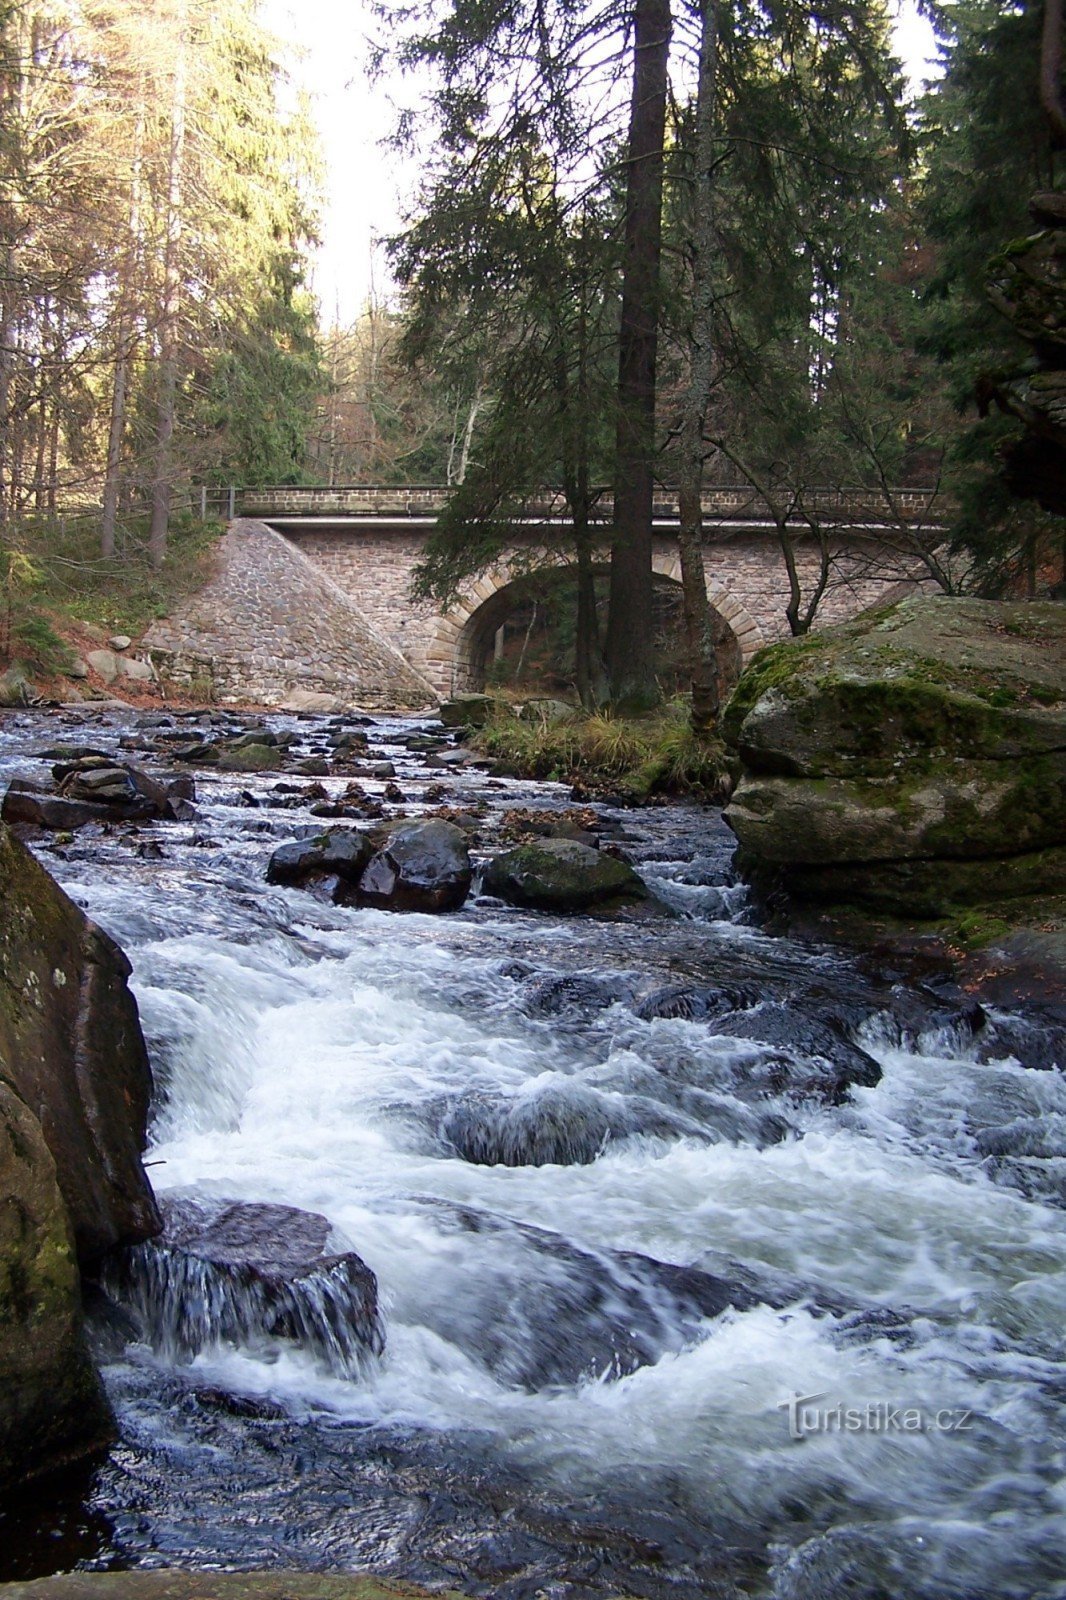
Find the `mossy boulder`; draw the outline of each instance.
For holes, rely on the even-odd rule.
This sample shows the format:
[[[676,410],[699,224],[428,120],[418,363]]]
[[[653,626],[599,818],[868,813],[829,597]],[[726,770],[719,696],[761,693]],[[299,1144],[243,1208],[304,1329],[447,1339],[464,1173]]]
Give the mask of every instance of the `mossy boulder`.
[[[0,1081],[0,1490],[72,1463],[108,1443],[113,1435],[112,1419],[84,1344],[78,1269],[69,1221],[56,1177],[56,1166],[36,1117],[7,1085]]]
[[[833,777],[801,779],[753,774],[741,781],[728,809],[727,820],[749,850],[768,860],[814,864],[936,858],[988,858],[1053,847],[1066,837],[1066,756],[1065,752],[1017,762],[943,761],[913,766],[892,777]]]
[[[29,852],[0,825],[0,1082],[12,1089],[36,1117],[55,1164],[82,1266],[91,1265],[113,1245],[141,1241],[159,1230],[159,1216],[141,1163],[152,1082],[135,1000],[128,987],[129,963],[115,942],[84,915]]]
[[[549,838],[522,845],[490,860],[485,870],[482,885],[485,892],[516,906],[560,913],[580,913],[591,909],[649,901],[649,891],[640,876],[627,863],[577,841],[560,838]]]
[[[938,596],[914,597],[819,634],[761,651],[742,678],[724,717],[724,730],[739,755],[741,777],[725,815],[741,843],[749,870],[757,877],[774,868],[794,895],[809,899],[873,904],[908,915],[939,916],[959,904],[1039,892],[1042,871],[1058,882],[1057,854],[1066,842],[1066,609],[1055,603],[1000,603]]]
[[[443,702],[439,708],[438,715],[442,723],[447,727],[480,727],[486,725],[498,703],[494,697],[483,693],[464,693]]]
[[[216,764],[221,771],[251,774],[282,769],[287,764],[287,752],[273,742],[267,743],[257,739],[249,740],[243,739],[239,742],[220,746]]]
[[[1066,610],[1057,603],[1003,603],[939,596],[911,598],[883,611],[866,613],[844,625],[760,651],[741,679],[724,715],[722,731],[749,771],[797,777],[894,776],[907,767],[954,759],[1009,762],[1066,748]]]

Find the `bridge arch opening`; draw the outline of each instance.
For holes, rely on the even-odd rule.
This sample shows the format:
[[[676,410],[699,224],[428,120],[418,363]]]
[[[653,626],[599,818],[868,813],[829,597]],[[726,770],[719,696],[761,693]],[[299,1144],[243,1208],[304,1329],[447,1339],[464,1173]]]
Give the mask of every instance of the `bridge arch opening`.
[[[550,568],[527,573],[502,570],[480,579],[470,597],[440,621],[436,653],[442,664],[450,656],[450,681],[442,686],[454,692],[481,690],[494,684],[541,694],[566,694],[573,689],[576,622],[576,568],[561,562]],[[664,692],[671,694],[687,687],[681,587],[677,562],[656,562],[654,601],[657,671]],[[712,614],[720,672],[726,689],[736,682],[748,653],[734,624],[742,610],[722,594],[712,597]],[[605,563],[596,569],[601,626],[605,625],[608,569]]]

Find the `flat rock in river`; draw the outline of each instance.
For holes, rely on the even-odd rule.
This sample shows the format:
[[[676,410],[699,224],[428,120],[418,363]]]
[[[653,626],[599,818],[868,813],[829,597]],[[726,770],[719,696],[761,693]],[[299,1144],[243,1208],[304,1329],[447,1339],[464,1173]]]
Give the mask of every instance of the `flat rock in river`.
[[[384,1347],[375,1276],[355,1252],[331,1247],[331,1226],[325,1217],[288,1206],[211,1198],[182,1193],[160,1197],[165,1230],[157,1240],[111,1256],[104,1266],[101,1284],[132,1312],[147,1339],[173,1358],[187,1360],[214,1343],[253,1345],[276,1339],[291,1341],[311,1350],[342,1375],[353,1375],[367,1356],[379,1354]]]

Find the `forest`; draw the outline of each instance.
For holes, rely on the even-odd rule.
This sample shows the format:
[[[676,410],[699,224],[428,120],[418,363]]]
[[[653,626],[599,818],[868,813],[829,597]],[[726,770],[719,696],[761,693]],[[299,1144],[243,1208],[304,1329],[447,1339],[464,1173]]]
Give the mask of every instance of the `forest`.
[[[717,716],[712,629],[699,559],[703,486],[745,484],[769,507],[785,560],[789,630],[805,633],[834,577],[832,537],[813,490],[862,485],[882,499],[884,573],[922,573],[948,593],[1040,595],[1062,582],[1063,545],[1055,493],[1027,484],[1011,377],[1035,363],[1002,274],[1033,229],[1029,198],[1055,189],[1062,133],[1057,60],[1041,6],[977,0],[928,7],[939,37],[940,70],[921,98],[907,97],[883,0],[730,5],[606,0],[602,3],[379,5],[377,73],[421,75],[422,107],[389,132],[421,173],[404,228],[388,242],[392,284],[350,327],[326,326],[310,287],[320,176],[313,124],[254,0],[6,1],[0,23],[0,250],[0,534],[7,591],[128,581],[187,559],[167,538],[225,503],[212,491],[234,483],[445,483],[456,491],[418,574],[418,594],[443,603],[502,548],[509,516],[546,485],[566,502],[562,540],[577,572],[573,681],[583,703],[634,702],[654,693],[649,505],[657,484],[680,492],[684,625],[698,724]],[[927,514],[905,519],[893,494],[902,485],[926,491]],[[813,581],[795,563],[796,526],[821,554]],[[610,538],[610,580],[596,579],[595,553]]]

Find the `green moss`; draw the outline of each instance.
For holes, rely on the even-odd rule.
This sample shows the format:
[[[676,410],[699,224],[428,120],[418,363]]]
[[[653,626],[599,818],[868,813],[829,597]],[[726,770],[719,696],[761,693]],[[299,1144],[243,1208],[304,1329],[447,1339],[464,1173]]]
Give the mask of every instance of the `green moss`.
[[[720,731],[726,745],[737,746],[741,724],[763,694],[777,688],[786,694],[804,692],[793,684],[799,663],[824,646],[824,639],[808,636],[802,639],[783,641],[763,648],[755,654],[743,673],[721,718]]]
[[[983,909],[964,911],[949,922],[946,929],[952,938],[969,949],[983,948],[1008,935],[1012,930],[1012,923],[1000,915],[995,915]]]
[[[238,749],[224,750],[218,758],[217,765],[220,770],[241,773],[254,773],[277,770],[285,762],[285,752],[276,747],[253,743]]]

